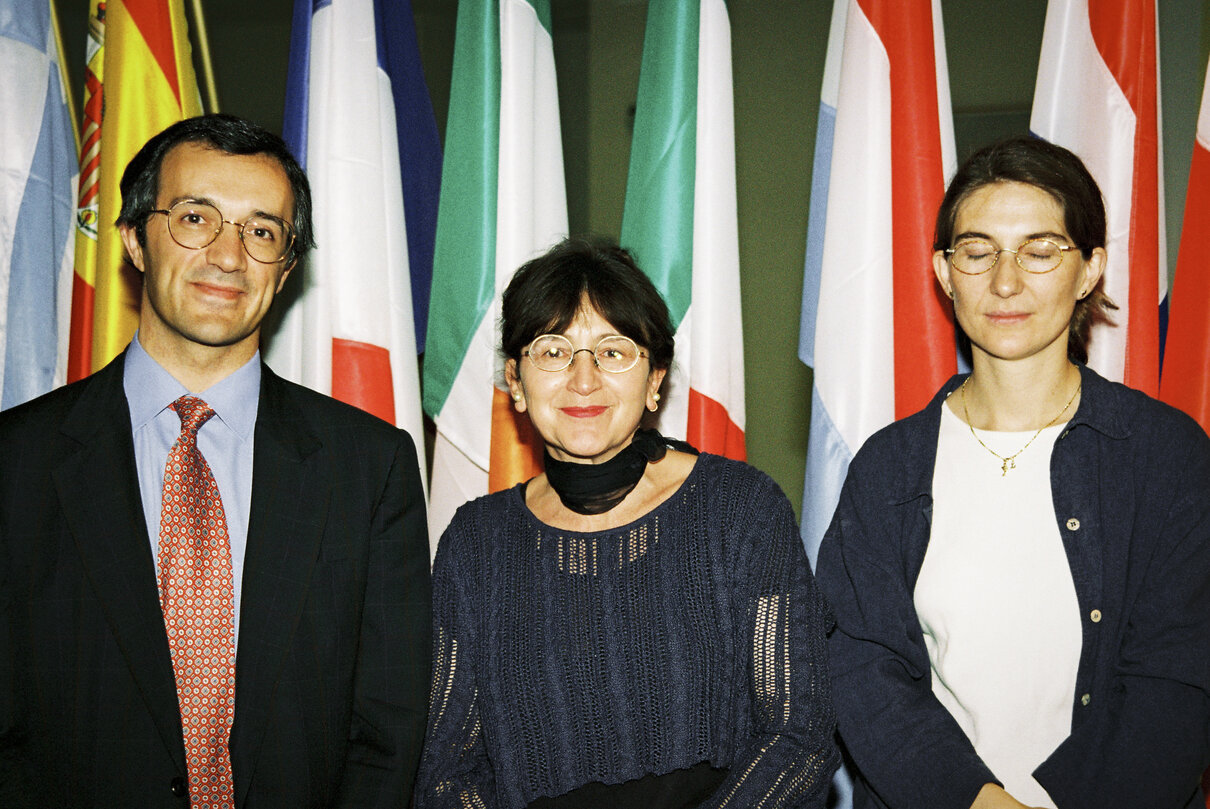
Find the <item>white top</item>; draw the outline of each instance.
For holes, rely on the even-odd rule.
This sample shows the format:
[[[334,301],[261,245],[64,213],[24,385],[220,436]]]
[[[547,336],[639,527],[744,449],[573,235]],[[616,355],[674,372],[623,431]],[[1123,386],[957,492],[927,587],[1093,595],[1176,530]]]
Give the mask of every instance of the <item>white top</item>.
[[[1050,455],[1062,424],[1046,428],[1015,460],[1016,466],[1003,475],[1000,461],[977,442],[966,424],[944,405],[933,482],[933,512],[930,539],[913,597],[931,662],[933,692],[967,734],[983,761],[1016,799],[1030,806],[1056,806],[1031,774],[1069,734],[1081,640],[1081,624],[1076,593],[1056,521],[1050,485]],[[1005,458],[1020,450],[1034,433],[978,431],[979,438]]]

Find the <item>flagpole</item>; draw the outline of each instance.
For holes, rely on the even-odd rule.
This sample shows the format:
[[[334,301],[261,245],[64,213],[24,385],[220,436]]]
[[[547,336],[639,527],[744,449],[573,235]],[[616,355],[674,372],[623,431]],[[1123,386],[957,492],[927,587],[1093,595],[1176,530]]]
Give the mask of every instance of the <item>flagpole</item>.
[[[59,57],[58,62],[60,73],[75,142],[76,152],[78,156],[81,146],[81,138],[74,93],[66,65],[65,50],[55,0],[48,0],[52,28]]]
[[[201,63],[203,82],[206,91],[208,111],[212,113],[220,112],[212,59],[209,44],[209,40],[203,12],[202,0],[192,0],[192,10],[197,38],[197,42]]]

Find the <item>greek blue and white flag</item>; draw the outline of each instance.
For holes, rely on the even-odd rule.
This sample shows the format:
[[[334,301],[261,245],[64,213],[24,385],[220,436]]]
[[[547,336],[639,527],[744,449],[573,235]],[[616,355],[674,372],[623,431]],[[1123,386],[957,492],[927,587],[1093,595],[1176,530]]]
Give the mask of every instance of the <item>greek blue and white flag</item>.
[[[78,164],[60,69],[60,60],[51,23],[50,0],[0,0],[0,141],[0,410],[43,394],[64,381],[73,257],[75,192]]]

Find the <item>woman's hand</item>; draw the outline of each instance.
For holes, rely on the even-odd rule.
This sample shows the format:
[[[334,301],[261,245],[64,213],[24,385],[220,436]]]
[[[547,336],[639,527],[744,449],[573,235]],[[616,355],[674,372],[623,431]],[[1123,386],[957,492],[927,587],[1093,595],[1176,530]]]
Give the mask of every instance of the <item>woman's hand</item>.
[[[988,783],[983,786],[970,809],[1038,809],[1029,807],[1015,799],[1001,787],[992,783]]]

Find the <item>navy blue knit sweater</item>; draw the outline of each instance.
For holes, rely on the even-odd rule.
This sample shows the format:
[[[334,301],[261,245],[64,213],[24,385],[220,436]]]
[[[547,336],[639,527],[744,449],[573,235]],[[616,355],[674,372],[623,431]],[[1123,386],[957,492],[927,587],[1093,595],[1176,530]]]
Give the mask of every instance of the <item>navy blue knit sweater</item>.
[[[750,466],[705,454],[676,493],[639,520],[615,529],[583,534],[539,523],[525,505],[522,486],[463,505],[440,542],[434,572],[434,674],[428,732],[417,785],[417,807],[519,807],[541,796],[557,796],[592,781],[614,784],[705,762],[729,770],[728,777],[704,807],[823,807],[831,775],[838,763],[824,639],[830,618],[809,569],[790,505],[772,480]]]

